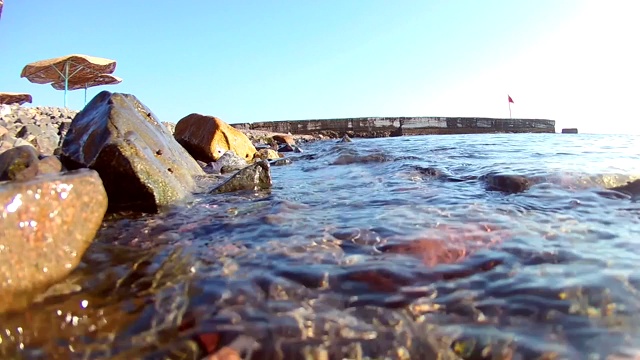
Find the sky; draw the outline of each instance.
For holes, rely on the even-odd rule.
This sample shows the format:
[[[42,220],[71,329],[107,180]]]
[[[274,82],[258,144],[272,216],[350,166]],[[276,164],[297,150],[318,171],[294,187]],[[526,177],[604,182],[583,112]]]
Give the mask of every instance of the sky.
[[[535,118],[556,120],[556,128],[577,127],[581,133],[640,133],[640,52],[638,48],[640,0],[547,0],[525,1],[501,0],[277,0],[182,0],[121,0],[99,1],[73,0],[5,0],[0,25],[0,91],[32,93],[34,106],[63,106],[63,92],[19,78],[22,67],[31,62],[76,53],[117,60],[116,75],[124,79],[121,84],[88,89],[89,100],[101,90],[133,94],[162,120],[174,123],[192,112],[216,116],[229,123],[286,120],[379,116],[509,117],[508,95],[512,97],[511,114],[515,118]],[[68,108],[81,109],[84,105],[83,89],[68,93]]]

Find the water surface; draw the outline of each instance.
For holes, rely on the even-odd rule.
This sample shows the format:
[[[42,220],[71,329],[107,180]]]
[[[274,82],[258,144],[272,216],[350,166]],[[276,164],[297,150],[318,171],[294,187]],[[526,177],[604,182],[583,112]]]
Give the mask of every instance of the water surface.
[[[266,359],[376,358],[404,359],[455,358],[533,359],[538,358],[599,359],[632,358],[640,349],[640,202],[629,196],[606,189],[640,177],[640,136],[533,134],[493,134],[357,139],[350,143],[326,141],[304,145],[305,153],[289,155],[294,164],[271,167],[274,185],[271,191],[217,195],[199,194],[188,204],[157,215],[109,217],[77,270],[27,311],[1,315],[0,353],[19,358],[157,359],[195,357],[194,335],[219,334],[221,346],[244,334],[255,341],[255,347],[245,349],[245,358]],[[522,194],[487,190],[484,174],[525,175],[533,185]]]

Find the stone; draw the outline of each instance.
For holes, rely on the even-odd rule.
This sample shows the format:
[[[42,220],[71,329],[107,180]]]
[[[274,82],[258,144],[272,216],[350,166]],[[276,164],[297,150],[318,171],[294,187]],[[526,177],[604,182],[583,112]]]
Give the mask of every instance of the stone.
[[[46,156],[38,161],[37,166],[37,175],[50,174],[60,173],[63,169],[62,164],[59,159],[55,156]]]
[[[29,135],[31,135],[35,137],[39,136],[43,131],[39,126],[32,124],[24,124],[17,133],[16,136],[24,139],[28,139]]]
[[[292,160],[288,158],[282,158],[271,162],[270,165],[273,166],[281,166],[288,165],[292,164]]]
[[[283,144],[296,145],[296,143],[292,135],[288,134],[274,134],[272,137],[273,140],[279,144]]]
[[[237,155],[232,151],[227,151],[215,162],[220,168],[220,172],[224,174],[224,173],[228,173],[242,169],[248,165],[248,162],[243,158]]]
[[[0,137],[1,137],[8,133],[8,131],[5,126],[0,126]]]
[[[484,176],[484,180],[487,186],[487,190],[492,190],[499,191],[507,193],[518,193],[523,192],[529,189],[531,185],[530,181],[526,177],[517,175],[488,174]]]
[[[241,170],[222,183],[214,187],[210,192],[211,194],[232,192],[245,190],[250,191],[255,191],[261,189],[269,189],[272,184],[269,162],[265,160],[261,160]]]
[[[341,143],[352,142],[352,139],[346,134],[337,142]]]
[[[147,212],[157,212],[162,208],[187,198],[195,187],[193,175],[204,175],[203,171],[193,158],[174,139],[166,128],[157,119],[154,114],[133,95],[103,91],[92,99],[74,119],[61,147],[61,161],[66,168],[71,169],[86,167],[96,170],[100,174],[109,198],[109,211],[129,210]]]
[[[272,160],[281,158],[281,156],[275,150],[269,149],[261,149],[255,154],[256,158],[257,158],[265,160]]]
[[[223,155],[225,151],[230,150],[247,161],[251,161],[256,153],[256,149],[246,135],[218,118],[194,113],[183,118],[176,124],[174,137],[194,158],[208,163],[217,160]]]
[[[10,182],[0,185],[0,278],[0,291],[3,295],[3,300],[0,304],[0,311],[27,305],[29,298],[26,293],[37,292],[64,278],[77,266],[85,250],[91,243],[102,222],[107,206],[107,197],[100,178],[95,171],[85,169],[63,174],[47,175],[25,182]]]
[[[277,151],[280,152],[291,152],[302,153],[302,149],[295,145],[292,145],[286,144],[281,146],[280,146]]]
[[[624,185],[616,187],[611,188],[608,190],[612,190],[626,194],[632,197],[640,196],[640,179],[636,179],[638,180],[631,181]]]
[[[34,142],[37,149],[41,154],[46,155],[53,155],[54,151],[58,146],[60,138],[56,132],[50,131],[45,131],[38,136],[37,136]]]
[[[389,137],[399,137],[404,135],[404,133],[402,128],[401,126],[396,129],[390,132]]]
[[[37,175],[38,153],[32,146],[23,145],[23,146],[14,147],[0,154],[0,181],[15,180],[26,180],[34,177]]]

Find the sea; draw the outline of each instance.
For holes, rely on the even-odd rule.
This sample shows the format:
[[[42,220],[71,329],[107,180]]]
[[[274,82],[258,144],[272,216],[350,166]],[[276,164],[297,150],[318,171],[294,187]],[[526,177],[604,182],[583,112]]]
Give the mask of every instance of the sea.
[[[68,278],[51,288],[26,310],[0,315],[0,353],[4,359],[197,359],[226,345],[241,359],[640,359],[640,202],[636,195],[609,190],[640,178],[640,136],[573,134],[473,134],[320,141],[300,144],[303,153],[287,153],[290,164],[271,167],[273,186],[270,190],[211,195],[202,190],[186,203],[155,214],[109,214],[78,268]],[[524,177],[529,185],[516,191],[491,187],[487,179],[496,174]]]

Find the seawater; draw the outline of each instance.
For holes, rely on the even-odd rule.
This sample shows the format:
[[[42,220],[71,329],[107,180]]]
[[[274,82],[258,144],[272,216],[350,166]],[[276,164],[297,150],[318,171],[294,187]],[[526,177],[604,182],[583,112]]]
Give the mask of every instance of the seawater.
[[[632,359],[640,353],[640,203],[633,197],[607,190],[640,177],[640,136],[621,135],[485,134],[362,139],[340,144],[334,140],[303,144],[303,154],[289,154],[293,164],[272,167],[273,188],[268,191],[216,195],[198,194],[188,203],[155,215],[126,214],[108,217],[78,269],[69,278],[52,288],[27,310],[0,315],[0,352],[6,356],[29,359],[52,358],[124,359],[196,358],[193,338],[202,334],[218,334],[221,346],[242,335],[255,341],[242,356],[257,359],[322,359],[326,358],[419,359],[443,358],[488,359]],[[488,190],[482,176],[493,173],[527,176],[533,186],[520,194]]]

